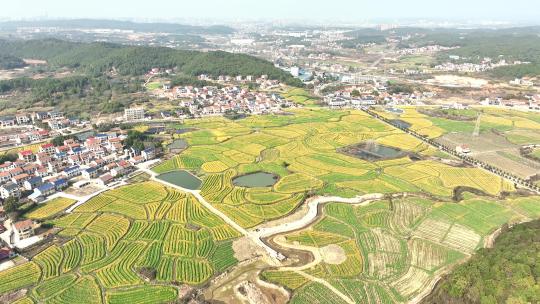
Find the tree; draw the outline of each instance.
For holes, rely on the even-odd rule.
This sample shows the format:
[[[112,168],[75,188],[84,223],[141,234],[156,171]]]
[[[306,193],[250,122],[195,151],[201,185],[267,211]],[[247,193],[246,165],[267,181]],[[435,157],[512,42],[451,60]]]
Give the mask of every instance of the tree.
[[[131,147],[137,150],[141,151],[145,149],[144,143],[148,138],[148,136],[141,132],[133,130],[129,130],[131,131],[128,131],[128,136],[124,142],[127,147]]]
[[[0,156],[0,164],[3,164],[8,161],[12,162],[16,160],[17,160],[17,155],[11,153],[7,153],[5,154]]]
[[[50,142],[55,146],[62,146],[64,144],[64,140],[65,140],[64,136],[60,135],[53,138],[54,139]]]
[[[361,96],[360,92],[356,89],[352,91],[351,94],[352,97],[359,97]]]
[[[17,211],[19,203],[17,198],[13,197],[10,197],[6,199],[3,204],[4,210],[7,213],[12,213]]]

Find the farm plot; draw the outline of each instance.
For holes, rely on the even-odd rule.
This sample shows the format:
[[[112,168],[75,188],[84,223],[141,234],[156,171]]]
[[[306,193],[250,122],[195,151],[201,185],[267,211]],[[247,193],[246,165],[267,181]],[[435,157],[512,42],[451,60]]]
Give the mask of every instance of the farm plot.
[[[48,219],[57,215],[75,203],[75,201],[70,199],[64,198],[57,198],[52,200],[45,203],[39,205],[38,207],[27,214],[25,216],[31,219],[40,220]]]
[[[247,228],[256,226],[269,220],[285,216],[299,205],[279,203],[302,193],[312,193],[352,197],[356,195],[375,192],[389,193],[402,192],[425,192],[439,196],[452,197],[454,187],[465,186],[475,188],[490,194],[497,195],[504,191],[513,191],[513,186],[497,177],[475,168],[457,168],[435,161],[427,160],[413,161],[407,157],[391,160],[371,162],[340,153],[340,148],[369,140],[415,153],[428,159],[436,152],[418,140],[359,111],[333,111],[312,108],[290,110],[288,115],[253,116],[237,121],[229,121],[218,118],[185,122],[199,131],[180,135],[191,144],[186,150],[155,168],[156,172],[162,172],[177,168],[189,169],[198,173],[203,181],[201,192],[204,198],[242,226]],[[261,188],[243,188],[233,185],[232,177],[257,172],[265,172],[279,175],[279,180],[273,187]],[[418,128],[428,132],[433,125],[426,116],[411,109],[406,111],[404,118],[420,124]],[[395,229],[410,230],[418,219],[418,213],[401,224],[392,221]],[[154,208],[146,213],[152,213],[158,205],[145,205]]]
[[[169,303],[176,299],[178,295],[178,292],[176,288],[167,286],[151,286],[143,285],[143,286],[122,290],[116,290],[106,293],[105,299],[107,304],[123,304],[127,303],[136,304]]]
[[[407,302],[423,291],[432,283],[437,272],[462,260],[474,252],[481,244],[482,238],[506,222],[523,218],[523,210],[521,206],[526,206],[535,199],[516,198],[512,200],[501,200],[482,198],[469,194],[466,199],[458,203],[449,203],[416,197],[411,197],[373,202],[366,206],[357,206],[340,203],[331,203],[323,207],[323,217],[310,227],[286,235],[285,240],[292,245],[297,244],[319,248],[320,253],[330,246],[340,246],[346,253],[346,260],[339,260],[337,264],[326,263],[323,256],[322,262],[305,271],[309,274],[329,282],[343,293],[360,303],[384,303]],[[294,291],[293,301],[317,301],[311,297],[316,292],[308,287],[315,283],[293,275],[285,278],[285,273],[276,270],[264,272],[261,277],[271,282],[285,286]],[[480,223],[476,223],[475,216],[480,219],[485,218]]]
[[[101,194],[76,209],[73,213],[64,215],[48,222],[60,228],[68,240],[48,247],[25,264],[0,272],[0,294],[26,288],[30,288],[30,295],[41,303],[132,303],[165,303],[175,301],[178,295],[176,284],[200,285],[237,263],[231,242],[241,234],[205,208],[191,195],[150,182],[143,182]],[[141,276],[143,272],[156,274],[148,285]]]

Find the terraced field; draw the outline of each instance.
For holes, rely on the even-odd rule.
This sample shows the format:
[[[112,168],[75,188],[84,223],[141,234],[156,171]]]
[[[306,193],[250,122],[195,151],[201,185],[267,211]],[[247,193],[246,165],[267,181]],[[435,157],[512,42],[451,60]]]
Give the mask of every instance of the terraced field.
[[[470,255],[478,248],[483,247],[483,238],[503,224],[540,216],[540,206],[531,204],[540,197],[517,197],[502,201],[477,197],[468,194],[468,198],[458,203],[447,203],[412,197],[378,201],[366,206],[356,206],[339,203],[332,203],[325,206],[323,212],[324,216],[309,228],[286,235],[287,242],[318,248],[322,252],[329,246],[340,246],[344,258],[338,263],[324,260],[315,266],[306,270],[305,273],[325,280],[356,303],[388,303],[409,302],[426,289],[442,271]],[[266,271],[261,276],[266,280],[284,286],[295,292],[290,303],[345,303],[342,299],[326,287],[299,274],[285,269]]]
[[[123,187],[100,195],[77,208],[73,213],[51,220],[51,224],[63,229],[65,242],[52,245],[35,256],[29,262],[0,273],[0,294],[26,288],[31,289],[24,301],[47,303],[166,303],[174,301],[178,297],[177,282],[197,286],[203,284],[211,278],[237,263],[232,251],[232,241],[240,234],[207,210],[192,196],[149,181]],[[61,203],[52,201],[33,211],[33,218],[45,219],[56,212],[54,206]]]
[[[411,129],[429,137],[434,138],[440,137],[444,134],[455,132],[472,134],[475,128],[477,115],[481,114],[480,133],[486,133],[495,130],[501,133],[510,142],[516,144],[528,144],[539,143],[540,137],[537,132],[540,130],[540,115],[534,113],[530,113],[519,111],[500,109],[486,108],[477,108],[461,110],[446,110],[446,112],[435,108],[429,108],[425,111],[421,113],[414,107],[403,107],[404,114],[398,115],[379,109],[377,113],[389,119],[399,119],[411,124]],[[429,115],[429,111],[433,111],[434,115]],[[460,121],[455,118],[460,116]]]
[[[76,202],[76,201],[70,199],[64,198],[57,198],[41,204],[36,208],[24,216],[29,217],[27,218],[38,220],[42,220],[50,218],[58,215]]]
[[[377,192],[387,193],[400,192],[425,192],[444,197],[452,196],[454,187],[467,186],[495,195],[503,191],[513,191],[513,186],[501,179],[476,168],[453,167],[429,159],[438,152],[407,134],[382,123],[359,111],[329,111],[314,108],[292,111],[287,115],[252,116],[235,122],[219,118],[188,121],[187,125],[199,131],[179,135],[189,143],[190,147],[180,154],[153,169],[160,173],[178,169],[189,169],[195,171],[203,180],[201,194],[223,212],[245,228],[253,227],[265,222],[285,216],[295,210],[301,203],[306,193],[311,193],[349,197],[361,194]],[[417,153],[425,159],[412,162],[408,157],[376,162],[370,162],[340,153],[337,149],[367,140]],[[234,186],[231,180],[237,176],[260,171],[276,174],[281,178],[273,187],[259,188],[245,188]]]
[[[252,229],[294,213],[308,197],[318,195],[346,197],[377,193],[387,194],[410,193],[409,197],[375,202],[365,206],[337,203],[326,204],[320,219],[308,228],[286,235],[286,242],[310,247],[321,252],[322,260],[299,271],[287,268],[265,271],[261,277],[294,291],[291,303],[342,303],[345,297],[357,303],[393,303],[410,301],[427,288],[437,275],[481,247],[486,236],[505,223],[540,216],[537,197],[509,197],[503,202],[495,198],[504,193],[514,193],[513,185],[478,168],[453,166],[440,161],[441,153],[414,138],[359,111],[331,111],[315,108],[289,110],[285,115],[251,116],[234,122],[220,117],[186,121],[182,128],[194,128],[192,132],[174,135],[190,144],[186,150],[152,169],[159,174],[182,168],[192,171],[203,181],[200,194],[210,204],[242,227]],[[60,203],[45,205],[35,210],[34,218],[45,220],[62,229],[59,234],[65,241],[52,245],[25,264],[0,273],[0,294],[28,287],[27,297],[20,300],[47,303],[69,303],[82,298],[91,303],[128,303],[173,302],[179,294],[176,283],[200,286],[237,263],[232,243],[241,234],[205,208],[193,195],[167,188],[156,182],[141,182],[103,193],[75,209],[71,214],[56,216]],[[371,162],[339,152],[343,148],[366,141],[412,152],[419,158],[404,157]],[[269,172],[278,177],[273,187],[236,187],[232,181],[235,177],[257,172]],[[486,194],[483,198],[464,193],[465,199],[458,203],[452,201],[455,188],[464,186]],[[422,122],[429,137],[445,132]],[[403,118],[425,120],[408,112]]]

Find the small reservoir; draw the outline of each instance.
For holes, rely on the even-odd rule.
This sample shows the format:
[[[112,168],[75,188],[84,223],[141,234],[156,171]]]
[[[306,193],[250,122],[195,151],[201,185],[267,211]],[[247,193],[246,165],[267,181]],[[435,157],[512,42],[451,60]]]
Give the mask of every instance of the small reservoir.
[[[192,190],[196,190],[200,189],[202,182],[200,179],[191,173],[185,170],[177,170],[179,171],[174,171],[166,173],[160,174],[157,178],[164,181],[181,187],[187,189]]]
[[[389,121],[395,126],[402,129],[409,129],[411,126],[411,124],[407,122],[400,119],[394,119]]]
[[[370,161],[377,161],[391,159],[401,158],[412,154],[406,151],[396,148],[387,146],[373,142],[365,142],[346,147],[341,149],[340,152],[365,160]]]
[[[167,146],[168,150],[172,153],[178,153],[184,150],[188,147],[188,144],[186,140],[182,139],[177,139]]]
[[[270,187],[277,183],[279,176],[271,173],[263,172],[257,172],[248,174],[239,176],[233,179],[233,185],[237,186],[249,188],[264,187]]]

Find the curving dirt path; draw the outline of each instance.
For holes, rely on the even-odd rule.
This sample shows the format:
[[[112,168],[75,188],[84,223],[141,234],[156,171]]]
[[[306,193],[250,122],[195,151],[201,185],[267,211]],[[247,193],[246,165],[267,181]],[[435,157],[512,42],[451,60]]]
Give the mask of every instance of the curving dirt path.
[[[290,216],[294,218],[292,222],[287,222],[287,217],[280,221],[285,223],[276,226],[264,225],[267,227],[258,228],[249,232],[260,240],[264,238],[272,237],[278,235],[272,240],[278,245],[282,247],[298,250],[308,251],[312,253],[314,260],[304,265],[280,267],[279,270],[288,271],[292,271],[304,277],[313,282],[319,283],[323,285],[338,296],[347,303],[354,304],[355,302],[324,279],[315,277],[303,271],[315,266],[324,260],[319,248],[297,244],[287,243],[283,234],[304,228],[315,222],[319,214],[319,205],[327,203],[344,203],[358,205],[366,205],[384,198],[386,195],[379,193],[369,194],[353,198],[331,197],[317,196],[306,200],[308,209],[306,214],[302,218],[297,219],[294,214]]]
[[[355,197],[356,198],[346,198],[334,196],[330,197],[324,196],[318,196],[312,197],[306,200],[305,204],[307,204],[308,210],[304,216],[291,222],[286,222],[288,217],[281,220],[283,224],[275,226],[271,226],[267,224],[249,232],[261,239],[301,229],[306,227],[314,222],[318,215],[318,208],[320,204],[331,203],[343,203],[359,205],[367,205],[374,201],[383,199],[386,195],[379,193],[374,193]],[[291,218],[294,214],[290,216]]]

